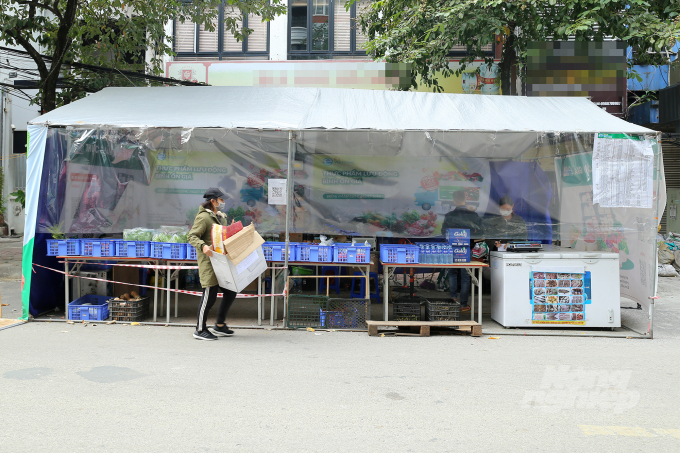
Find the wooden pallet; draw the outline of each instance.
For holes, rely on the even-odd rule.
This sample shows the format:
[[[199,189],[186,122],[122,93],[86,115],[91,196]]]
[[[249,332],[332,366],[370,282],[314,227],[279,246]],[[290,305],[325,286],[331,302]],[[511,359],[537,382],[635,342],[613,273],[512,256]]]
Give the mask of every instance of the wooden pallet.
[[[368,332],[369,336],[375,336],[379,334],[379,327],[389,327],[408,328],[412,329],[419,328],[419,336],[430,336],[431,329],[454,327],[458,331],[462,333],[468,332],[473,336],[482,336],[482,325],[473,321],[377,321],[367,320]]]

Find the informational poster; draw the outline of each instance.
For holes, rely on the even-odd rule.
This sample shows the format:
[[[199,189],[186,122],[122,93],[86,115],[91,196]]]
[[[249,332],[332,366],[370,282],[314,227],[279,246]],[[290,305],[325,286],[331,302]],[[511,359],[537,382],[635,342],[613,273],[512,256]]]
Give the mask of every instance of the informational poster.
[[[599,133],[595,136],[592,160],[593,182],[593,203],[597,203],[602,207],[617,207],[652,208],[653,197],[654,153],[652,146],[657,142],[653,139],[647,139],[641,135],[613,134]]]
[[[532,306],[532,324],[560,324],[585,325],[586,315],[586,305],[591,304],[591,274],[578,267],[548,268],[544,269],[533,267],[530,279],[530,298]]]
[[[268,203],[271,205],[286,205],[287,191],[287,179],[268,179]]]

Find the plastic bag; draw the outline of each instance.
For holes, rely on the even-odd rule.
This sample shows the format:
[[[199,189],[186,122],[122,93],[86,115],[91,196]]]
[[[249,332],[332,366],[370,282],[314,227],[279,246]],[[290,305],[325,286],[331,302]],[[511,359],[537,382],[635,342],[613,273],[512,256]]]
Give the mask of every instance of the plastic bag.
[[[658,263],[661,265],[669,264],[673,262],[675,258],[673,252],[670,251],[668,245],[664,243],[659,244],[658,257]]]
[[[211,234],[212,238],[213,250],[217,253],[224,254],[223,241],[223,236],[224,232],[223,231],[224,227],[221,225],[213,224]]]
[[[480,259],[484,258],[488,255],[489,251],[488,245],[484,242],[480,242],[476,243],[471,253],[473,258]]]
[[[184,226],[162,226],[158,229],[153,231],[153,242],[176,243],[187,243],[188,229]]]
[[[661,277],[676,277],[679,275],[678,274],[673,266],[669,264],[661,264],[659,265],[658,266],[658,275]]]
[[[130,241],[152,241],[154,232],[152,229],[148,229],[139,227],[131,229],[123,229],[123,239]]]
[[[672,264],[676,270],[680,271],[680,250],[672,252],[674,253],[674,258],[675,258]]]

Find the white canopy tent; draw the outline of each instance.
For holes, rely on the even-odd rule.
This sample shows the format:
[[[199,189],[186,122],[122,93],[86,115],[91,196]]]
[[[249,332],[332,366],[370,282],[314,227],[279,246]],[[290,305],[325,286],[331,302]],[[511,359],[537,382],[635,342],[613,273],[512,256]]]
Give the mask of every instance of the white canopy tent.
[[[496,96],[310,88],[188,87],[155,87],[151,88],[109,88],[36,118],[30,125],[30,144],[25,247],[24,274],[29,284],[34,233],[43,227],[37,223],[44,160],[49,158],[48,131],[59,131],[70,149],[76,149],[92,136],[101,141],[123,140],[115,134],[155,152],[168,151],[167,136],[177,136],[173,146],[184,151],[217,151],[233,153],[252,166],[272,155],[287,156],[287,163],[280,168],[295,168],[297,153],[309,157],[315,175],[321,172],[321,163],[314,157],[359,157],[364,160],[402,159],[412,165],[423,159],[432,159],[443,163],[478,160],[495,162],[499,160],[533,162],[558,178],[552,183],[561,189],[560,175],[555,173],[565,157],[592,155],[594,135],[603,133],[641,136],[656,141],[654,208],[616,211],[621,228],[643,246],[648,266],[647,283],[622,292],[626,296],[645,305],[655,293],[655,233],[665,202],[662,160],[656,132],[614,117],[584,98],[556,98]],[[293,205],[295,184],[304,185],[312,192],[319,188],[319,181],[296,182],[294,172],[288,172],[288,206]],[[582,219],[566,214],[550,227],[553,235],[557,224],[563,231],[554,238],[565,240],[567,227],[582,223]],[[315,218],[328,218],[327,202],[309,202],[307,210]],[[402,180],[382,180],[378,186],[391,188],[386,194],[397,194]],[[344,225],[357,215],[339,211],[336,225]],[[29,307],[30,287],[28,283],[24,292],[25,311]],[[286,239],[291,228],[292,213],[286,212]],[[388,234],[407,235],[391,229]],[[71,154],[64,162],[75,162]],[[639,218],[645,219],[641,228]]]
[[[609,131],[633,134],[652,134],[656,132],[612,116],[585,98],[567,97],[527,97],[454,94],[313,88],[199,87],[154,87],[150,88],[108,88],[36,118],[30,124],[49,126],[140,128],[146,127],[171,128],[208,128],[286,130],[299,131],[315,129],[338,130],[413,131],[419,130],[434,131],[594,132]]]

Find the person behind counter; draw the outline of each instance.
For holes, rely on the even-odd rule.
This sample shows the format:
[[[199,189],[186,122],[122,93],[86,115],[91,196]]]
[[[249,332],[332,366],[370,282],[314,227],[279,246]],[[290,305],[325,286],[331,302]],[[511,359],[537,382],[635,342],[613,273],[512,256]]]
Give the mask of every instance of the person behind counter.
[[[483,224],[481,218],[470,207],[466,206],[466,196],[464,190],[460,190],[453,193],[453,201],[456,208],[452,211],[446,214],[442,227],[442,231],[453,228],[470,230],[471,238],[476,239],[482,239],[484,234]],[[461,311],[466,312],[472,310],[468,303],[471,286],[471,278],[465,269],[449,269],[449,280],[450,294],[452,299],[457,300],[458,279],[460,278],[461,286],[460,297]]]
[[[521,241],[526,241],[528,237],[527,228],[523,218],[513,212],[514,207],[514,203],[511,197],[507,196],[502,196],[498,202],[500,215],[492,217],[484,221],[484,229],[487,237],[490,238],[487,242],[489,249],[494,251],[510,240]]]
[[[196,248],[200,282],[204,290],[198,310],[197,328],[192,337],[201,340],[216,340],[218,336],[231,336],[234,332],[228,328],[225,322],[228,311],[236,297],[237,293],[218,286],[218,282],[209,257],[212,256],[212,224],[226,225],[226,215],[220,210],[224,208],[226,195],[219,188],[209,188],[204,195],[206,202],[200,206],[192,227],[187,237],[189,243]],[[207,317],[216,300],[219,289],[224,294],[218,312],[216,324],[209,330],[207,326]]]

